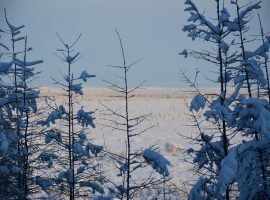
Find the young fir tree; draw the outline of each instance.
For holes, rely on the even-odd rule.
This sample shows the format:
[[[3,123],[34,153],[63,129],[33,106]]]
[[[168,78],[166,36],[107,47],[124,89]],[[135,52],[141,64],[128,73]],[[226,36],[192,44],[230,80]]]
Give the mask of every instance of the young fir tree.
[[[72,71],[74,63],[79,59],[79,53],[72,53],[74,52],[73,48],[80,38],[81,35],[71,44],[64,42],[61,37],[57,34],[64,48],[56,51],[61,53],[61,56],[57,56],[67,65],[66,75],[63,75],[64,81],[62,82],[56,81],[55,84],[62,87],[63,91],[63,104],[53,102],[49,102],[52,110],[48,115],[46,119],[39,122],[41,125],[50,127],[45,136],[45,142],[47,145],[46,151],[44,151],[39,155],[39,159],[47,166],[45,172],[49,178],[50,177],[49,172],[53,178],[44,182],[44,187],[51,186],[52,190],[50,192],[51,194],[55,194],[57,198],[64,198],[73,199],[81,197],[82,198],[91,198],[91,195],[97,192],[103,195],[104,191],[102,186],[103,182],[100,169],[99,163],[96,163],[94,157],[97,157],[103,147],[92,144],[89,140],[89,128],[87,127],[95,128],[93,112],[85,111],[84,107],[77,101],[78,96],[83,97],[82,82],[86,82],[90,78],[95,77],[95,75],[91,75],[84,70],[78,77]],[[58,95],[57,100],[60,100]]]
[[[217,16],[216,20],[207,20],[205,16],[201,14],[193,1],[187,0],[185,3],[189,6],[185,10],[190,12],[191,16],[187,21],[193,22],[182,29],[188,31],[188,35],[194,40],[198,38],[215,45],[215,52],[203,51],[204,52],[184,50],[182,53],[186,58],[188,55],[211,62],[219,66],[219,75],[218,82],[220,85],[220,93],[212,95],[200,93],[194,82],[184,75],[187,82],[194,86],[198,93],[191,102],[190,108],[195,124],[199,129],[199,137],[193,138],[194,142],[201,145],[199,149],[189,148],[188,152],[194,156],[193,159],[199,179],[194,185],[190,191],[188,199],[226,199],[235,198],[239,195],[234,190],[236,189],[234,182],[237,182],[238,190],[241,196],[243,184],[240,184],[236,179],[232,179],[232,172],[226,168],[228,161],[232,156],[229,152],[235,152],[235,147],[231,147],[232,143],[231,140],[241,145],[241,140],[235,141],[234,136],[243,135],[243,132],[249,123],[247,119],[245,120],[248,124],[244,125],[240,123],[241,112],[251,105],[245,105],[240,101],[244,99],[239,97],[239,92],[243,87],[247,88],[248,97],[252,98],[252,88],[256,88],[258,91],[265,86],[266,81],[261,67],[255,57],[260,56],[265,57],[265,52],[269,49],[267,41],[256,50],[251,52],[245,50],[246,39],[242,35],[247,32],[251,13],[255,10],[260,8],[260,2],[239,7],[238,2],[232,1],[230,3],[237,6],[235,19],[231,20],[231,15],[225,7],[227,3],[216,0]],[[260,172],[249,171],[249,173],[257,174],[262,179],[259,185],[265,185],[266,176],[265,175],[265,165],[262,151],[258,149],[252,154],[256,155],[256,159],[260,161],[256,168]],[[217,127],[215,132],[207,132],[201,126],[201,122],[196,113],[203,108],[203,117],[209,122],[214,122],[212,128]],[[228,94],[228,87],[230,83],[235,89],[234,93]],[[254,135],[259,142],[257,130],[249,133]],[[247,155],[243,152],[241,160]],[[240,43],[234,42],[239,38]],[[237,135],[234,131],[241,131]],[[232,166],[237,162],[231,162]],[[246,177],[250,178],[248,172]],[[261,126],[266,126],[263,122]],[[249,117],[253,119],[254,115]],[[263,187],[265,192],[266,187]]]
[[[261,23],[260,22],[261,32],[261,36],[263,43],[258,47],[251,51],[247,51],[246,36],[244,30],[248,21],[245,15],[248,11],[260,8],[260,2],[249,5],[245,7],[241,7],[238,1],[231,1],[236,6],[237,16],[233,22],[239,26],[237,30],[240,37],[241,59],[242,57],[240,68],[245,70],[243,76],[248,83],[248,95],[239,95],[234,107],[230,120],[237,131],[246,136],[247,140],[242,140],[238,145],[231,149],[227,157],[224,161],[224,165],[221,171],[220,185],[224,186],[233,181],[237,182],[239,194],[239,199],[270,199],[270,194],[269,189],[270,185],[269,180],[269,151],[269,137],[270,129],[267,120],[268,122],[270,114],[269,103],[269,77],[267,65],[268,59],[269,43],[268,38],[264,35]],[[262,89],[267,96],[262,95]],[[256,92],[253,92],[255,88]],[[223,178],[225,175],[226,179]]]
[[[120,44],[123,61],[123,65],[116,65],[110,66],[121,71],[122,75],[118,76],[122,81],[122,83],[117,81],[115,82],[105,81],[116,94],[116,98],[123,101],[123,109],[118,110],[116,111],[105,105],[104,106],[106,110],[105,116],[110,116],[110,118],[103,119],[109,123],[104,125],[117,131],[123,132],[126,146],[125,155],[120,155],[116,153],[108,153],[112,159],[120,173],[116,175],[120,178],[118,183],[114,183],[111,181],[114,187],[108,186],[110,190],[116,198],[123,199],[131,199],[142,198],[144,197],[138,196],[141,191],[146,189],[149,190],[154,188],[158,185],[162,185],[169,175],[168,166],[171,163],[165,158],[153,147],[139,150],[135,148],[132,142],[134,138],[139,136],[153,127],[143,128],[141,127],[143,123],[147,118],[149,114],[134,116],[130,111],[131,98],[135,98],[134,92],[141,87],[142,83],[135,87],[130,88],[129,84],[128,75],[133,65],[137,63],[137,61],[130,64],[127,64],[122,40],[117,30],[116,31]],[[165,198],[166,194],[161,191],[156,191],[157,198]],[[156,176],[153,170],[157,172],[161,177]],[[143,173],[143,177],[139,175]]]
[[[218,0],[212,3],[216,10],[216,15],[215,20],[210,20],[200,12],[193,1],[187,1],[184,3],[188,6],[185,11],[189,12],[191,16],[188,20],[189,24],[183,27],[183,31],[187,31],[192,40],[199,39],[205,42],[212,44],[213,51],[206,50],[200,51],[196,50],[190,51],[184,50],[181,54],[187,57],[188,55],[200,59],[202,59],[218,67],[218,78],[216,81],[219,85],[220,89],[218,94],[202,94],[199,90],[195,82],[193,82],[184,75],[186,81],[194,87],[198,93],[194,98],[191,103],[190,109],[196,126],[199,128],[199,136],[191,139],[201,146],[199,150],[189,149],[189,153],[193,153],[194,157],[193,161],[196,167],[195,169],[201,178],[195,185],[200,185],[200,188],[197,188],[190,191],[189,199],[195,199],[201,196],[216,198],[221,196],[225,199],[229,199],[231,188],[227,187],[222,194],[218,194],[218,189],[216,186],[218,178],[218,172],[220,171],[222,159],[227,155],[230,143],[229,138],[230,132],[227,127],[226,116],[229,111],[226,104],[227,93],[228,85],[232,78],[231,76],[232,71],[229,67],[229,61],[235,59],[235,54],[230,52],[230,47],[227,43],[229,39],[227,39],[229,32],[225,25],[229,18],[229,14],[226,8],[223,6],[221,1]],[[198,112],[201,108],[205,109],[205,114],[210,123],[212,123],[211,129],[202,130],[198,117],[195,115],[194,111]]]
[[[33,49],[27,47],[27,36],[20,36],[23,26],[14,26],[8,21],[6,10],[4,10],[6,23],[8,28],[5,32],[10,38],[11,43],[9,48],[5,45],[1,43],[1,47],[5,49],[6,53],[1,53],[1,59],[8,59],[12,61],[5,63],[1,63],[1,100],[3,104],[1,104],[1,121],[2,143],[5,144],[5,150],[1,155],[1,164],[2,168],[5,172],[4,176],[1,180],[1,188],[6,188],[0,192],[3,198],[8,198],[27,199],[32,194],[37,187],[35,183],[35,174],[33,174],[35,167],[34,156],[36,152],[37,143],[36,139],[40,133],[35,122],[38,110],[37,105],[37,99],[39,96],[39,91],[36,89],[31,87],[31,83],[36,79],[36,75],[34,66],[44,61],[41,60],[29,62],[27,59],[27,54]],[[22,50],[17,49],[22,48]]]

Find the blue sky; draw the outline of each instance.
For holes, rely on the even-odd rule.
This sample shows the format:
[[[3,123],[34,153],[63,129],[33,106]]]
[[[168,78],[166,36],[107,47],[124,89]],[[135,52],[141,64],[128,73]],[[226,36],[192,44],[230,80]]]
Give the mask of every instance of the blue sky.
[[[197,60],[185,59],[177,54],[184,48],[193,48],[202,49],[206,48],[205,44],[193,42],[181,30],[188,16],[184,11],[184,0],[23,0],[1,0],[0,9],[0,20],[1,28],[5,25],[3,17],[3,7],[7,8],[9,19],[15,25],[27,25],[23,32],[28,35],[29,43],[34,49],[30,57],[34,59],[43,59],[44,63],[37,68],[43,72],[40,78],[37,82],[40,85],[51,85],[52,82],[50,77],[60,78],[60,74],[65,72],[66,66],[53,54],[54,50],[62,46],[56,35],[56,31],[67,41],[72,41],[82,32],[82,37],[75,48],[83,55],[79,61],[74,64],[74,72],[78,73],[85,70],[98,76],[87,84],[96,87],[107,86],[100,80],[103,79],[113,81],[118,72],[106,66],[107,64],[118,65],[122,63],[118,39],[115,32],[115,28],[117,28],[122,37],[128,62],[132,62],[138,59],[142,60],[132,69],[130,76],[130,84],[135,86],[136,82],[146,81],[145,86],[158,87],[183,87],[186,85],[181,79],[179,72],[179,68],[186,69],[191,77],[197,67],[201,70],[199,82],[202,86],[210,86],[212,82],[206,81],[206,78],[213,78],[216,76],[209,71],[216,69],[208,64]],[[264,27],[266,32],[270,31],[269,18],[270,0],[263,0],[261,12]],[[204,10],[210,16],[215,17],[211,4],[215,5],[214,0],[197,0],[199,9]],[[253,30],[255,35],[259,33],[256,21],[255,20]]]

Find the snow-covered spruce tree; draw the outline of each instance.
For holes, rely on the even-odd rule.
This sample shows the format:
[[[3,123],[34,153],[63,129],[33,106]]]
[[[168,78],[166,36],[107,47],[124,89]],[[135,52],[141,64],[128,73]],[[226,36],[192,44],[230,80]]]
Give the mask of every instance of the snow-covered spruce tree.
[[[11,44],[7,46],[1,43],[1,47],[4,48],[7,52],[1,54],[1,59],[10,59],[9,63],[1,63],[1,132],[3,141],[0,143],[5,144],[5,150],[1,156],[1,166],[3,174],[1,173],[1,196],[4,198],[27,199],[28,195],[32,193],[32,189],[36,188],[34,174],[32,173],[34,166],[32,156],[35,150],[35,137],[40,133],[35,127],[36,114],[38,110],[36,101],[39,95],[39,91],[31,87],[31,83],[36,77],[34,65],[44,62],[41,60],[30,62],[27,61],[27,53],[33,49],[27,47],[27,36],[21,37],[21,29],[25,26],[15,26],[10,23],[7,17],[6,10],[4,10],[6,23],[8,28],[5,32],[10,38]],[[16,50],[21,47],[22,47],[22,50]]]
[[[78,97],[83,98],[82,82],[86,82],[90,78],[95,76],[83,71],[77,78],[72,71],[73,64],[78,60],[79,52],[74,54],[74,47],[81,35],[71,44],[64,42],[61,37],[57,34],[64,48],[56,51],[61,53],[61,56],[57,56],[67,65],[67,72],[63,75],[64,81],[60,82],[55,80],[55,84],[61,87],[63,92],[62,100],[57,96],[57,103],[48,101],[48,102],[52,109],[45,120],[40,121],[39,123],[49,128],[44,138],[47,145],[46,149],[39,155],[39,159],[44,163],[44,173],[47,174],[47,179],[41,179],[41,183],[46,189],[53,188],[49,190],[51,196],[55,195],[58,198],[65,198],[73,199],[81,197],[86,198],[91,198],[91,194],[97,192],[103,195],[104,191],[101,185],[103,180],[100,172],[100,168],[99,164],[95,162],[95,159],[102,150],[102,146],[93,145],[89,140],[89,127],[95,128],[93,112],[85,111],[84,107],[78,102]]]
[[[195,166],[195,171],[200,178],[198,182],[194,184],[194,188],[190,189],[189,199],[197,199],[199,196],[209,198],[220,198],[229,199],[231,195],[230,192],[232,189],[230,185],[221,193],[218,192],[217,183],[222,160],[227,155],[230,144],[229,140],[231,132],[228,129],[226,121],[226,117],[229,110],[229,105],[226,99],[228,95],[228,85],[232,78],[233,71],[231,66],[236,58],[235,52],[232,52],[230,48],[233,42],[228,37],[230,32],[226,26],[230,16],[227,10],[224,6],[224,2],[219,0],[211,2],[216,10],[216,15],[213,20],[201,13],[193,1],[188,0],[184,3],[188,6],[185,11],[189,12],[191,16],[188,20],[189,24],[184,26],[183,31],[188,32],[188,36],[193,40],[197,39],[210,44],[213,51],[209,50],[202,50],[204,51],[193,50],[189,51],[185,50],[181,53],[184,57],[191,56],[197,59],[201,59],[217,66],[218,79],[216,81],[220,88],[218,94],[202,94],[199,90],[195,80],[193,83],[183,72],[184,79],[196,90],[197,94],[192,101],[190,107],[191,115],[199,131],[199,135],[194,138],[189,138],[195,143],[200,145],[200,148],[196,150],[191,148],[187,151],[192,155]],[[201,109],[204,109],[204,113],[206,118],[211,125],[206,129],[202,129],[199,114],[197,117],[195,113]]]
[[[258,48],[254,51],[246,51],[245,45],[248,40],[242,35],[249,30],[248,24],[253,11],[260,8],[260,2],[240,7],[237,0],[229,2],[236,6],[236,17],[232,20],[230,20],[231,15],[225,7],[225,2],[218,18],[218,23],[222,23],[222,26],[213,26],[214,28],[223,27],[220,31],[224,31],[225,35],[221,37],[222,41],[218,46],[223,52],[222,56],[214,56],[212,60],[209,53],[187,52],[186,50],[182,52],[187,58],[187,55],[195,55],[208,61],[220,61],[222,58],[224,65],[224,76],[225,91],[220,93],[219,98],[223,98],[223,104],[214,98],[210,100],[204,95],[200,93],[196,95],[191,104],[192,115],[200,133],[200,137],[194,139],[202,146],[199,151],[190,148],[188,152],[195,155],[193,162],[199,165],[199,169],[206,169],[200,176],[199,181],[194,185],[190,191],[189,198],[192,199],[208,198],[213,199],[223,199],[236,198],[237,192],[231,191],[233,183],[236,181],[240,199],[256,199],[261,198],[265,199],[269,198],[268,194],[267,171],[269,164],[269,150],[261,144],[267,143],[267,137],[263,137],[259,127],[267,130],[267,126],[263,120],[257,120],[258,116],[255,113],[260,109],[266,107],[265,100],[260,99],[260,90],[265,88],[266,82],[263,71],[259,63],[258,58],[268,59],[266,53],[270,48],[267,40]],[[200,125],[197,114],[193,111],[197,112],[201,109],[207,110],[203,112],[208,122],[212,119],[217,123],[218,127],[220,121],[226,124],[228,137],[233,138],[235,134],[238,139],[234,139],[234,144],[239,144],[238,146],[230,148],[230,144],[228,140],[227,154],[221,147],[215,135],[206,134]],[[190,6],[186,9],[191,12],[190,20],[199,24],[189,24],[184,29],[195,39],[206,35],[207,31],[200,29],[203,24],[212,24],[199,14],[195,5],[192,1],[185,1]],[[226,88],[231,81],[236,90],[230,95],[226,95]],[[239,96],[239,91],[243,88],[247,88],[248,97]],[[252,99],[252,89],[254,88],[258,91],[257,100]],[[195,85],[185,75],[185,79],[197,89]],[[241,137],[247,136],[248,142],[243,142]],[[218,153],[223,156],[218,159],[214,153]],[[228,127],[231,131],[228,135]],[[224,130],[219,132],[224,134]],[[221,144],[225,144],[224,139]],[[259,143],[256,147],[254,143]]]
[[[247,83],[249,79],[248,95],[241,95],[239,96],[230,119],[235,129],[247,137],[246,140],[241,141],[241,143],[232,149],[227,157],[224,161],[224,165],[220,172],[227,178],[225,179],[220,179],[220,185],[225,186],[230,182],[236,180],[239,192],[239,199],[270,199],[270,193],[269,170],[270,166],[269,153],[270,152],[269,145],[269,137],[270,129],[268,123],[270,114],[269,103],[266,99],[269,99],[269,77],[267,65],[268,59],[269,43],[268,38],[264,35],[261,23],[260,22],[261,32],[262,44],[254,50],[248,52],[247,50],[245,41],[244,30],[248,21],[245,15],[248,11],[260,8],[260,2],[243,7],[239,6],[238,1],[233,1],[237,11],[237,17],[233,22],[239,25],[237,31],[239,32],[241,48],[241,68],[244,69],[244,76]],[[257,94],[253,92],[253,88],[256,88]],[[263,92],[268,95],[266,97]],[[230,176],[226,175],[229,172]]]
[[[1,51],[0,74],[1,79],[0,86],[1,94],[0,117],[0,198],[4,199],[4,197],[11,198],[15,198],[19,196],[18,183],[18,176],[20,169],[18,165],[18,149],[17,144],[19,140],[15,127],[14,128],[13,124],[12,103],[14,102],[9,100],[11,96],[9,92],[9,88],[13,88],[13,83],[9,84],[4,77],[13,74],[12,70],[13,64],[13,58],[12,53],[9,52],[8,44],[4,44],[1,40]],[[4,59],[5,55],[10,55],[8,62]],[[1,27],[1,34],[6,32],[2,30],[5,27]],[[2,40],[3,36],[2,34],[1,38]]]
[[[125,155],[120,155],[116,153],[108,152],[108,154],[112,159],[112,160],[119,171],[118,178],[118,183],[114,183],[111,179],[111,187],[109,183],[108,186],[109,190],[113,193],[116,198],[123,199],[147,198],[145,197],[138,196],[141,191],[146,189],[150,190],[154,188],[158,185],[162,186],[162,185],[169,175],[168,166],[171,163],[159,153],[155,147],[149,145],[149,148],[143,149],[136,149],[132,142],[134,138],[139,136],[153,127],[143,128],[141,127],[143,123],[147,118],[149,114],[134,116],[130,111],[131,98],[134,98],[134,92],[141,87],[142,83],[135,87],[130,88],[128,79],[128,75],[133,65],[137,63],[137,61],[127,65],[124,49],[121,38],[117,30],[116,31],[120,44],[123,61],[123,65],[112,65],[111,67],[115,68],[121,71],[122,75],[118,76],[121,81],[112,82],[108,81],[105,81],[114,92],[117,99],[123,101],[123,105],[122,109],[114,110],[104,104],[105,110],[104,115],[110,117],[104,119],[106,123],[104,125],[115,131],[119,131],[124,134],[126,150],[125,148]],[[156,191],[156,199],[166,198],[166,193],[162,191]],[[158,176],[152,171],[156,171],[159,175]]]

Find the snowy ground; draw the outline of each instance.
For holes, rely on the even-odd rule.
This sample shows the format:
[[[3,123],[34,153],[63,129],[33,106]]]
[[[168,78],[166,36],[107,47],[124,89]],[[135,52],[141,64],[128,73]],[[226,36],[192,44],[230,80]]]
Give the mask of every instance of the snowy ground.
[[[143,147],[147,148],[151,145],[155,145],[159,147],[160,152],[171,162],[170,173],[175,183],[180,184],[184,181],[190,179],[193,173],[187,171],[192,167],[182,161],[183,156],[180,149],[188,147],[187,141],[177,134],[189,135],[194,134],[196,129],[187,125],[191,125],[190,124],[187,114],[189,113],[186,104],[194,94],[187,89],[148,88],[141,89],[135,93],[136,97],[132,98],[130,102],[130,112],[131,116],[137,116],[149,113],[151,113],[150,117],[144,123],[141,128],[146,128],[152,125],[156,126],[140,136],[136,137],[132,140],[132,146],[136,149]],[[110,151],[123,154],[125,149],[125,134],[118,131],[114,131],[102,124],[106,123],[101,119],[105,117],[108,118],[108,116],[104,116],[104,108],[103,104],[114,110],[121,111],[123,107],[124,102],[114,97],[115,93],[108,89],[98,88],[93,89],[85,89],[84,96],[83,98],[79,99],[80,105],[85,107],[90,110],[97,110],[95,115],[96,119],[96,129],[91,129],[90,137],[96,145],[97,144],[105,145]],[[41,94],[52,95],[57,97],[56,102],[63,100],[61,96],[62,92],[60,89],[52,88],[41,88]],[[111,119],[115,119],[113,116]]]

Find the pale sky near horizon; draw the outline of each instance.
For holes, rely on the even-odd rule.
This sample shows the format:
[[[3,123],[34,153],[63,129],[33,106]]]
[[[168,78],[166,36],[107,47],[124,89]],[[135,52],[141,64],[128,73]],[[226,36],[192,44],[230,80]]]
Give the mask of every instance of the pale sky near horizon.
[[[29,44],[33,47],[33,52],[31,52],[31,58],[36,59],[43,59],[44,63],[37,68],[43,72],[40,78],[37,82],[38,85],[47,85],[52,86],[50,77],[54,77],[60,80],[60,74],[65,72],[66,67],[53,53],[57,48],[61,48],[61,44],[56,35],[57,31],[66,41],[71,42],[82,32],[82,36],[75,48],[83,55],[74,66],[75,74],[85,70],[96,75],[98,77],[89,81],[88,86],[97,87],[107,86],[101,79],[112,81],[116,80],[117,71],[105,65],[121,65],[122,61],[121,53],[118,40],[115,31],[115,27],[119,31],[123,41],[128,63],[130,63],[138,59],[142,60],[131,70],[130,79],[131,86],[146,80],[144,86],[155,87],[183,87],[187,85],[182,80],[179,72],[179,68],[186,69],[191,77],[194,76],[195,68],[199,68],[201,72],[199,82],[204,87],[211,86],[211,82],[205,80],[215,78],[215,75],[211,71],[215,69],[210,67],[207,63],[191,59],[185,59],[178,54],[183,49],[188,48],[207,49],[207,46],[201,43],[192,42],[181,29],[185,23],[189,15],[184,10],[184,0],[64,0],[0,0],[0,21],[1,29],[5,29],[4,15],[3,8],[6,7],[8,12],[8,16],[12,24],[19,25],[24,24],[26,27],[23,32],[28,35]],[[269,21],[270,0],[263,0],[262,3],[261,15],[264,26],[265,32],[270,32],[270,27]],[[199,9],[214,18],[215,14],[209,5],[215,5],[214,0],[197,0]],[[258,34],[257,20],[254,16],[254,23],[253,34]],[[6,43],[0,37],[0,42]]]

